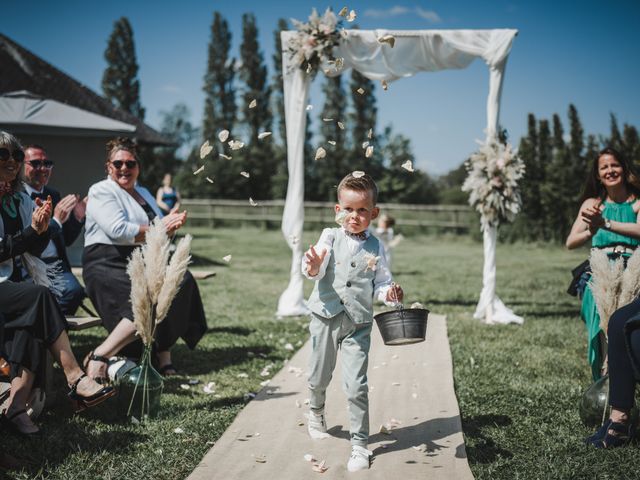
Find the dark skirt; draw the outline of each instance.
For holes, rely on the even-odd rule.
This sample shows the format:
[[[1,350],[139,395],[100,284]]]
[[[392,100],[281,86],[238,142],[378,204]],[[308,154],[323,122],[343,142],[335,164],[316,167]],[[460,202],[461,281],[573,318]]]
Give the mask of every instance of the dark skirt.
[[[67,327],[67,322],[55,298],[47,288],[27,282],[19,282],[5,281],[0,284],[0,310],[3,314],[4,320],[4,325],[0,326],[0,349],[11,366],[11,379],[15,378],[21,372],[21,368],[26,368],[35,373],[43,361],[43,346],[48,346],[55,342]]]
[[[83,252],[83,277],[87,293],[101,318],[106,329],[111,332],[123,318],[134,319],[130,299],[131,282],[126,270],[129,258],[136,246],[121,246],[101,244],[86,246]],[[201,337],[206,333],[207,325],[199,289],[192,275],[187,272],[166,317],[156,330],[154,348],[158,351],[167,351],[178,341],[181,337],[190,349],[194,349]],[[128,356],[139,356],[142,350],[142,340],[137,340],[119,353]]]

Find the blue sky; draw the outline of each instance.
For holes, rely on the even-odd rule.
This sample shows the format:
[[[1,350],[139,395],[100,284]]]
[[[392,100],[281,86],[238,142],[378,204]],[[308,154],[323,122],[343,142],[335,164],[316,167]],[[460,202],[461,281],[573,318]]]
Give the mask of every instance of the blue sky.
[[[159,126],[160,113],[183,101],[191,109],[193,123],[200,125],[203,108],[202,88],[210,26],[214,11],[220,11],[232,28],[234,51],[238,50],[241,40],[241,15],[246,12],[254,12],[260,30],[261,48],[270,69],[273,50],[273,31],[279,17],[305,20],[313,6],[322,11],[329,5],[337,11],[345,5],[358,11],[358,25],[364,29],[383,28],[396,29],[517,28],[520,32],[514,43],[506,70],[502,99],[501,123],[509,132],[512,142],[516,144],[526,129],[526,116],[530,112],[541,118],[550,118],[553,113],[560,113],[567,128],[566,113],[569,103],[575,104],[587,133],[608,134],[610,112],[616,113],[620,125],[626,122],[640,128],[640,73],[638,27],[640,20],[640,3],[636,0],[589,1],[507,0],[358,1],[337,4],[305,1],[212,1],[84,0],[54,1],[4,0],[3,5],[3,33],[99,93],[105,63],[103,55],[114,21],[121,16],[127,16],[133,26],[140,72],[142,102],[147,111],[146,121],[153,126]],[[411,139],[417,159],[417,166],[431,174],[441,174],[460,164],[476,147],[475,139],[483,139],[488,78],[487,67],[478,59],[466,70],[425,73],[393,83],[387,92],[378,89],[378,131],[388,124]],[[323,99],[316,85],[311,100],[319,114]]]

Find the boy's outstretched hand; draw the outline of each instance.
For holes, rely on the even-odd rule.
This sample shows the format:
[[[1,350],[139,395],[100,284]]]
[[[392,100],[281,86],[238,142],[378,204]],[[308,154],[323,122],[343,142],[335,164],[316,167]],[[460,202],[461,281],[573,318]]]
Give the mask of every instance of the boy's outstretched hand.
[[[401,287],[397,284],[393,283],[387,291],[386,298],[387,302],[401,303],[403,299],[403,291]]]
[[[327,249],[323,249],[319,256],[312,245],[311,245],[308,251],[305,253],[307,265],[307,273],[311,276],[316,276],[319,272],[320,268],[327,253]]]

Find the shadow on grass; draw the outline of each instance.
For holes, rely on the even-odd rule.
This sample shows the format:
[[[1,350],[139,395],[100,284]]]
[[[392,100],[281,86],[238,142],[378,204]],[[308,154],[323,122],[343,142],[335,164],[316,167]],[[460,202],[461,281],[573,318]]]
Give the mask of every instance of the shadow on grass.
[[[184,345],[180,344],[173,347],[171,351],[173,360],[181,375],[202,375],[212,373],[233,365],[239,365],[254,359],[255,355],[259,355],[263,358],[268,359],[273,350],[271,347],[263,345],[234,346],[228,347],[215,348],[207,350],[198,348],[197,350],[191,351]]]
[[[215,260],[210,259],[210,258],[192,253],[191,255],[192,259],[190,267],[211,266],[222,266],[227,267],[228,265],[227,263]]]
[[[445,305],[468,306],[474,306],[478,304],[477,300],[453,299],[437,300],[439,299],[431,299],[427,302],[429,306],[430,305]]]
[[[219,327],[212,327],[208,328],[207,333],[227,333],[231,334],[244,336],[248,336],[256,331],[255,329],[251,329],[246,327],[234,326],[221,326]]]
[[[486,427],[494,428],[499,427],[505,427],[512,424],[511,418],[505,415],[480,415],[463,419],[463,428],[467,441],[466,451],[470,464],[485,464],[494,462],[499,457],[506,458],[510,458],[514,455],[510,451],[506,450],[495,444],[489,433],[485,434],[482,430]]]

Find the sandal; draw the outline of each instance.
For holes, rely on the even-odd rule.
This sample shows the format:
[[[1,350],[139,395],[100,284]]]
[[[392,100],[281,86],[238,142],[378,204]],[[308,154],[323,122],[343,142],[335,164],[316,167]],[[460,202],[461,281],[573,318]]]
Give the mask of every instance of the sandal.
[[[158,368],[158,373],[159,373],[164,376],[171,376],[176,375],[178,374],[177,369],[171,364],[173,363],[168,363]]]
[[[630,443],[635,434],[635,425],[631,422],[625,424],[617,422],[614,422],[609,418],[594,434],[586,439],[587,444],[599,449],[621,447]]]
[[[23,436],[28,437],[32,437],[39,434],[41,430],[31,431],[31,432],[22,430],[19,424],[15,423],[14,419],[22,415],[27,415],[27,411],[25,409],[21,409],[16,411],[9,415],[5,413],[0,416],[0,424],[9,431],[14,434]]]
[[[91,361],[95,361],[103,363],[108,366],[109,362],[109,358],[99,355],[94,354],[94,351],[90,351],[85,357],[83,361],[83,367],[85,371],[88,369],[88,366]],[[100,384],[105,384],[109,383],[109,378],[100,376],[93,379]]]
[[[80,382],[83,378],[88,377],[86,373],[83,373],[73,384],[69,386],[70,388],[68,395],[73,404],[75,413],[80,412],[88,408],[98,405],[112,396],[116,393],[115,389],[111,386],[106,386],[97,392],[89,396],[85,396],[81,395],[77,392],[77,388]]]

